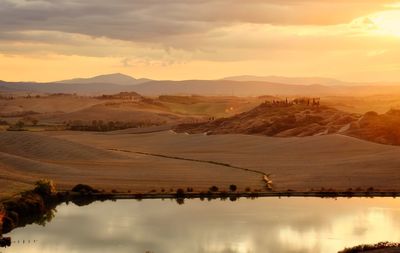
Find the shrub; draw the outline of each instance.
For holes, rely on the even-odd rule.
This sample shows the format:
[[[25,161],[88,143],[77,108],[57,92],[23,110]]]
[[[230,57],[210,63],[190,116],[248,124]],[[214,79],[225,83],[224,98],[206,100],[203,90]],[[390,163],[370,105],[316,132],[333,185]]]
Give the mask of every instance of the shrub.
[[[229,187],[230,191],[235,192],[237,190],[237,186],[233,184],[232,183]]]
[[[9,237],[1,237],[0,240],[0,247],[10,247],[11,245],[11,238]]]
[[[38,181],[35,183],[36,188],[33,190],[41,195],[50,195],[56,192],[55,186],[52,180],[44,179],[42,179]]]
[[[83,184],[79,184],[74,187],[73,187],[71,191],[74,192],[83,194],[96,193],[100,191],[96,190],[90,186],[88,185]]]
[[[38,120],[36,118],[32,118],[31,121],[34,126],[36,126],[38,124]]]
[[[184,190],[179,188],[178,190],[177,188],[176,194],[178,198],[180,197],[184,197],[185,195],[185,194]]]
[[[212,192],[216,192],[220,189],[216,186],[213,186],[208,189]]]
[[[246,192],[250,192],[251,190],[251,188],[250,187],[246,187],[245,190]]]
[[[23,121],[19,121],[14,125],[18,128],[23,128],[25,124],[24,123]]]

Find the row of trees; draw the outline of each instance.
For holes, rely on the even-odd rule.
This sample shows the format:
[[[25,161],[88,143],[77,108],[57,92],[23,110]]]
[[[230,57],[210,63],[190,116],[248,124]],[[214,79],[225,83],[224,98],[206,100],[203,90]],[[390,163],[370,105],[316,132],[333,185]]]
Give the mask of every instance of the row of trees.
[[[119,121],[110,121],[106,122],[101,120],[94,120],[91,122],[86,122],[79,120],[75,120],[73,121],[69,121],[65,123],[68,130],[85,131],[107,131],[120,130],[130,128],[138,128],[165,124],[167,122],[138,121],[125,122]]]

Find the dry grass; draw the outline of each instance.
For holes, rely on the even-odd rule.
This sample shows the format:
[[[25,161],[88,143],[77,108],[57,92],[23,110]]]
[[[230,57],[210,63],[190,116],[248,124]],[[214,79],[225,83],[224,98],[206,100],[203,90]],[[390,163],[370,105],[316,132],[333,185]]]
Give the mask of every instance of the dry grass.
[[[143,155],[106,151],[111,148],[130,150],[227,163],[246,168],[260,170],[270,175],[275,190],[285,191],[289,189],[296,191],[305,191],[324,188],[345,191],[350,188],[367,189],[371,187],[377,190],[399,190],[400,177],[396,176],[400,162],[400,147],[381,145],[339,135],[335,135],[295,138],[273,138],[257,136],[235,135],[215,135],[211,136],[176,134],[169,132],[134,134],[103,134],[76,132],[46,132],[39,134],[28,133],[21,139],[41,141],[55,144],[48,148],[48,152],[8,150],[8,158],[0,160],[17,171],[42,175],[52,178],[63,186],[68,187],[76,183],[93,184],[98,187],[107,189],[116,185],[124,190],[141,191],[149,191],[156,188],[172,189],[192,187],[199,191],[203,190],[207,191],[210,186],[215,185],[226,191],[230,184],[236,184],[239,189],[259,189],[264,187],[260,176],[214,165],[168,159]],[[87,158],[79,156],[73,152],[83,153]],[[12,138],[21,133],[14,133],[8,138]],[[36,143],[35,147],[44,147]],[[16,153],[11,157],[10,152]],[[25,145],[30,146],[28,141]],[[68,144],[63,142],[68,140]]]
[[[48,178],[53,179],[60,189],[69,189],[79,183],[85,183],[97,188],[109,191],[113,189],[123,192],[130,190],[134,192],[148,192],[156,188],[174,189],[192,187],[199,191],[206,190],[212,185],[228,188],[231,183],[243,187],[249,184],[253,187],[262,187],[263,183],[258,175],[217,165],[197,163],[193,163],[186,161],[174,160],[135,154],[125,154],[109,151],[103,147],[95,147],[97,144],[86,145],[84,140],[80,143],[35,133],[25,132],[8,132],[0,135],[0,142],[8,144],[0,147],[0,173],[10,182],[17,182],[25,184],[30,184],[41,178]],[[102,142],[107,140],[101,137],[119,136],[117,135],[87,135],[83,133],[77,133],[83,136],[92,136],[93,139]],[[12,188],[9,192],[16,192]]]

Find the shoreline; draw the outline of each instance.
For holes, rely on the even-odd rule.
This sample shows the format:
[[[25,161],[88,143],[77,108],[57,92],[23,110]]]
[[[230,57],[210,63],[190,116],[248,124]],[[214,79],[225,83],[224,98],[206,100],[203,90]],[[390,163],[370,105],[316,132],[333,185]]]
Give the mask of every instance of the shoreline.
[[[269,192],[216,192],[208,193],[210,192],[200,193],[185,193],[181,195],[177,195],[177,193],[94,193],[86,195],[74,195],[77,196],[106,197],[110,197],[110,199],[164,199],[168,198],[171,199],[175,199],[180,198],[185,199],[208,198],[206,197],[217,198],[227,198],[231,197],[242,198],[274,197],[315,197],[324,198],[341,197],[345,198],[358,197],[400,197],[400,191],[374,192],[370,191],[366,192],[345,192],[347,191],[339,192],[307,192],[285,191],[273,191]]]
[[[175,200],[180,205],[185,203],[185,199],[216,200],[223,200],[236,201],[242,198],[252,199],[273,197],[322,198],[360,198],[389,197],[393,198],[400,197],[400,191],[360,191],[356,192],[342,191],[315,191],[311,192],[282,191],[248,192],[226,192],[222,191],[194,192],[188,192],[180,191],[168,193],[131,193],[109,192],[100,192],[86,185],[78,185],[81,187],[77,190],[59,191],[41,191],[36,188],[32,191],[24,192],[5,201],[0,201],[0,247],[10,247],[12,242],[11,238],[3,235],[9,233],[13,230],[19,227],[23,227],[30,224],[41,222],[54,215],[56,207],[62,204],[71,202],[78,206],[85,206],[97,201],[136,200],[153,199],[168,199]]]

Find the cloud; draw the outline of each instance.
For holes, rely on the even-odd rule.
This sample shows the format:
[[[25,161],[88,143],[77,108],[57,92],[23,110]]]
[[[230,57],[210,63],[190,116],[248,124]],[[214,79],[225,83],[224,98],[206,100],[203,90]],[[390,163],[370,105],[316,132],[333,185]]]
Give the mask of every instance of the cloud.
[[[173,36],[202,34],[216,28],[239,23],[249,23],[283,25],[330,25],[349,22],[356,17],[366,14],[374,10],[387,8],[387,4],[394,1],[380,0],[349,0],[326,1],[298,0],[271,0],[267,1],[255,0],[244,1],[240,0],[136,0],[132,1],[126,0],[109,1],[105,0],[73,0],[69,1],[57,0],[2,0],[0,4],[0,33],[36,30],[83,34],[96,37],[106,37],[111,39],[152,42],[163,41],[163,38]]]
[[[345,72],[349,70],[355,72],[370,70],[369,66],[379,70],[389,65],[391,69],[398,69],[397,59],[390,55],[398,55],[398,47],[399,37],[387,36],[393,30],[388,28],[386,33],[378,32],[379,24],[372,14],[385,10],[398,8],[396,1],[386,0],[338,0],[332,1],[310,0],[125,0],[106,1],[102,0],[0,0],[0,56],[26,58],[41,59],[42,65],[35,64],[32,68],[43,69],[57,66],[55,59],[60,59],[60,69],[67,73],[61,61],[71,60],[71,66],[81,66],[97,58],[104,68],[117,66],[122,68],[115,71],[131,70],[153,78],[179,78],[183,75],[199,78],[200,74],[216,76],[235,75],[232,70],[249,72],[257,68],[257,74],[264,75],[266,70],[271,74],[301,75],[305,71],[312,71],[316,74],[335,76],[333,72]],[[9,61],[0,62],[4,68],[0,74],[12,76],[8,73],[26,72],[24,65],[15,59],[12,71]],[[52,58],[45,64],[44,59]]]

